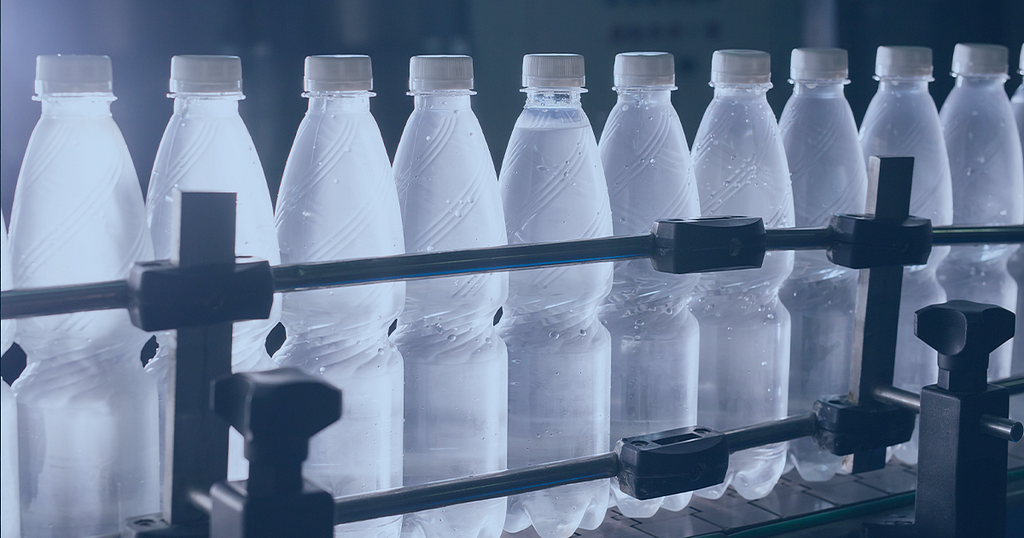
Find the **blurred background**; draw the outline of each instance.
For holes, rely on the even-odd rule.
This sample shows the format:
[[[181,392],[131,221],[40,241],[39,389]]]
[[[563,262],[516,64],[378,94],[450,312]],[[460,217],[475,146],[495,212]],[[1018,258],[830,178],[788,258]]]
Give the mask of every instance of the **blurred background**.
[[[690,142],[713,92],[708,84],[712,51],[727,48],[763,49],[772,55],[774,89],[768,99],[778,115],[791,92],[788,77],[790,50],[800,46],[841,47],[849,51],[851,83],[846,92],[859,123],[877,86],[871,75],[877,45],[919,45],[933,48],[936,81],[930,87],[939,106],[954,83],[949,73],[953,48],[957,42],[997,43],[1009,47],[1011,71],[1015,72],[1024,35],[1024,0],[313,0],[305,1],[235,0],[0,0],[2,57],[0,103],[0,199],[5,220],[9,220],[21,159],[41,108],[32,99],[35,57],[41,54],[105,54],[112,57],[114,72],[113,114],[126,139],[145,193],[157,146],[173,106],[167,95],[170,57],[176,54],[232,54],[242,57],[245,99],[240,107],[264,166],[271,193],[275,197],[293,136],[306,107],[302,92],[303,57],[314,54],[362,53],[372,56],[376,97],[370,103],[392,157],[413,104],[407,92],[408,58],[416,54],[469,54],[475,58],[476,110],[497,167],[525,97],[520,92],[521,56],[534,52],[573,52],[585,55],[589,91],[582,100],[598,134],[615,100],[611,74],[615,53],[642,50],[668,51],[675,55],[678,88],[673,100]],[[4,359],[5,379],[20,365]],[[1015,88],[1021,79],[1015,73],[1007,86]]]

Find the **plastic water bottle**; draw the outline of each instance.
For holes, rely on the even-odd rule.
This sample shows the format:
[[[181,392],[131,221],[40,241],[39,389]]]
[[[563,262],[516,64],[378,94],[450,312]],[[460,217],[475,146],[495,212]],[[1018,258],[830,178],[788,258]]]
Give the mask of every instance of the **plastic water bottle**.
[[[127,311],[120,309],[28,318],[17,322],[17,340],[27,355],[27,367],[13,386],[18,408],[22,532],[25,537],[78,537],[117,533],[124,518],[160,511],[160,495],[158,469],[157,388],[139,364],[139,354],[149,335],[131,325]],[[110,104],[113,100],[110,58],[103,56],[39,56],[36,65],[36,91],[43,113],[31,136],[19,176],[12,214],[10,244],[14,283],[16,288],[80,284],[126,278],[135,262],[153,259],[139,182],[124,139],[111,116]]]
[[[1016,337],[1012,340],[1013,344],[1011,374],[1015,375],[1024,373],[1024,336],[1019,336],[1024,334],[1024,248],[1019,248],[1008,260],[1008,269],[1011,275],[1015,278],[1018,288],[1016,303]],[[1022,152],[1024,152],[1024,80],[1011,97],[1011,106],[1013,110],[1019,136],[1022,143]],[[1010,398],[1010,417],[1024,417],[1024,394]],[[1018,69],[1018,73],[1024,75],[1024,45],[1022,45]]]
[[[596,315],[612,284],[613,264],[605,263],[511,272],[501,334],[508,346],[509,366],[509,469],[606,452],[609,448],[610,336]],[[573,54],[527,54],[523,60],[523,82],[528,100],[512,131],[499,178],[509,244],[560,241],[611,236],[613,231],[606,183],[593,130],[579,102],[584,84],[584,58]],[[518,532],[532,525],[542,538],[569,537],[577,528],[594,529],[602,523],[610,495],[607,481],[601,480],[513,496],[509,500],[505,531]]]
[[[944,103],[939,114],[949,155],[953,193],[953,223],[959,225],[1007,225],[1024,223],[1024,163],[1018,131],[1004,86],[1007,80],[1007,49],[1001,45],[956,44],[951,71],[957,82]],[[953,248],[938,271],[938,278],[949,299],[963,299],[998,305],[1013,311],[1016,307],[1017,285],[1006,269],[1007,260],[1017,249],[1016,245],[973,245]],[[1012,344],[1008,342],[990,354],[988,377],[993,380],[1010,376]]]
[[[878,91],[871,101],[861,125],[860,141],[865,161],[871,156],[911,156],[915,158],[910,208],[910,215],[931,219],[933,226],[950,225],[952,221],[952,196],[949,162],[937,109],[928,91],[928,84],[932,79],[932,49],[920,47],[894,47],[882,46],[877,49],[875,73],[879,82]],[[914,335],[914,313],[925,306],[945,302],[947,298],[936,277],[936,270],[949,252],[949,247],[933,247],[927,265],[904,268],[895,361],[894,386],[919,393],[922,386],[935,383],[938,374],[937,353]],[[899,460],[916,465],[918,433],[916,428],[912,439],[892,450]]]
[[[847,51],[840,49],[808,49],[792,50],[790,71],[794,90],[782,113],[780,127],[791,173],[796,227],[825,227],[835,213],[863,213],[866,199],[867,179],[865,164],[860,152],[857,128],[852,111],[844,95],[844,85],[848,83]],[[791,316],[792,332],[789,378],[789,414],[808,413],[818,398],[847,394],[853,339],[858,272],[832,264],[823,251],[800,251],[795,253],[794,270],[780,291],[780,296]],[[841,468],[841,458],[817,448],[810,438],[790,441],[789,461],[794,464],[803,479],[810,481],[829,480]]]
[[[237,256],[253,256],[275,265],[280,263],[277,236],[274,229],[273,210],[263,170],[249,134],[238,113],[238,101],[244,98],[242,91],[241,61],[235,56],[174,56],[171,62],[170,96],[174,98],[174,112],[165,130],[156,155],[147,197],[147,214],[157,259],[169,259],[172,253],[174,191],[237,192],[236,234],[235,252]],[[280,319],[280,300],[276,297],[269,319],[234,323],[232,337],[232,369],[236,372],[265,370],[275,367],[265,349],[265,338]],[[164,401],[167,388],[167,356],[174,343],[174,332],[158,334],[159,350],[147,366],[147,371],[154,375],[161,393],[161,448],[163,444]],[[248,477],[248,463],[244,458],[242,436],[232,429],[230,443],[228,479],[238,480]]]
[[[371,61],[368,56],[312,56],[305,59],[304,96],[309,99],[309,108],[299,127],[285,167],[277,206],[276,221],[282,263],[302,263],[403,254],[401,217],[389,160],[377,125],[369,110],[372,85]],[[309,455],[303,466],[304,475],[337,497],[402,486],[402,357],[388,338],[388,328],[401,309],[406,284],[399,282],[290,293],[282,298],[282,320],[289,336],[274,358],[279,365],[298,368],[313,376],[320,376],[343,390],[343,418],[311,439]],[[398,537],[400,530],[400,515],[336,526],[335,537]]]
[[[612,290],[599,315],[611,336],[611,444],[625,437],[696,425],[699,332],[696,321],[685,304],[698,277],[689,275],[671,275],[655,271],[648,259],[616,263]],[[670,97],[674,86],[674,57],[668,53],[626,53],[615,56],[614,83],[619,97],[606,123],[598,146],[608,186],[614,235],[631,235],[648,233],[656,219],[698,217],[700,210],[686,138]],[[651,517],[660,506],[679,511],[690,501],[690,492],[642,502],[622,492],[613,480],[611,500],[626,517]]]
[[[506,469],[508,355],[492,321],[508,295],[508,273],[495,273],[408,282],[405,306],[394,338],[405,359],[405,484],[412,485]],[[405,227],[405,248],[410,254],[505,245],[504,219],[495,171],[480,125],[470,106],[473,84],[473,62],[469,56],[414,56],[410,62],[409,94],[415,97],[415,109],[408,120],[395,156],[394,170]],[[402,535],[409,538],[499,537],[502,531],[506,508],[505,499],[493,499],[405,515]]]
[[[0,509],[2,513],[0,524],[0,538],[19,538],[21,534],[20,521],[18,458],[17,407],[12,391],[6,382],[0,381],[0,411],[2,415],[0,426]],[[3,228],[3,233],[0,237],[0,290],[12,289],[13,281],[10,254],[8,246],[6,223],[0,217],[0,224]],[[0,324],[0,355],[6,352],[14,342],[15,320],[3,320]]]
[[[768,252],[761,269],[702,274],[689,306],[700,324],[700,357],[698,423],[716,429],[728,429],[787,416],[790,344],[790,316],[779,300],[779,289],[793,268],[793,252]],[[775,116],[765,97],[770,87],[770,57],[766,52],[742,50],[715,51],[712,62],[712,83],[716,93],[702,119],[693,147],[693,163],[703,216],[741,215],[762,217],[766,228],[791,227],[795,224],[789,168]],[[767,495],[781,476],[786,460],[786,443],[777,443],[732,454],[724,483],[696,492],[706,498],[719,498],[730,484],[746,499],[755,499]]]

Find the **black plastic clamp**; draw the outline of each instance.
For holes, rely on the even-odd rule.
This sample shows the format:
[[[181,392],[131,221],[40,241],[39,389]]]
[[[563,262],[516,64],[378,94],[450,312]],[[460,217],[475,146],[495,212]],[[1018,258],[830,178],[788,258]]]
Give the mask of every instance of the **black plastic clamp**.
[[[627,494],[642,500],[691,491],[719,484],[724,481],[729,461],[729,451],[724,433],[707,428],[695,426],[622,439],[616,444],[615,451],[619,459],[620,469],[617,478],[620,489]]]
[[[854,269],[859,269],[900,265],[921,265],[926,264],[931,251],[932,241],[932,226],[930,220],[914,217],[896,220],[876,218],[872,215],[839,214],[832,217],[830,224],[832,232],[832,242],[827,251],[827,257],[832,263]]]
[[[676,219],[660,220],[655,223],[653,230],[657,249],[651,259],[654,267],[658,271],[676,274],[723,271],[740,269],[761,268],[766,250],[766,233],[762,219],[747,217],[708,217],[695,219]]]
[[[216,382],[213,397],[215,411],[243,434],[245,441],[245,455],[249,462],[249,480],[217,483],[210,490],[212,505],[210,520],[211,538],[266,538],[288,536],[300,536],[306,538],[330,538],[333,534],[333,496],[302,478],[301,467],[308,454],[308,439],[341,417],[341,391],[328,383],[307,375],[296,369],[286,369],[236,374]]]
[[[855,404],[845,397],[817,400],[813,406],[816,422],[814,437],[815,444],[820,448],[833,454],[841,456],[894,445],[908,441],[911,437],[916,423],[916,414],[912,411],[885,404],[875,403]]]

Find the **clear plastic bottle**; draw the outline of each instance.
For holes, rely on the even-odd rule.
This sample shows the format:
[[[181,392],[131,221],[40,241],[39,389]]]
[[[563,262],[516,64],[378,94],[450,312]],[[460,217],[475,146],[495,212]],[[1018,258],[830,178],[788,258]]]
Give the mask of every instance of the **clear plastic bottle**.
[[[616,263],[612,290],[599,315],[611,336],[611,443],[626,437],[697,424],[697,385],[699,338],[697,323],[685,304],[698,277],[691,275],[669,275],[655,271],[648,259]],[[686,138],[670,97],[674,86],[674,57],[670,53],[618,53],[614,66],[614,84],[619,97],[603,129],[599,149],[608,186],[614,235],[631,235],[648,233],[656,219],[699,217],[700,209]],[[678,511],[689,503],[690,492],[643,502],[621,492],[613,480],[611,500],[626,517],[651,517],[661,506]]]
[[[863,213],[866,199],[867,179],[865,164],[860,152],[856,122],[844,94],[844,85],[848,83],[847,51],[841,49],[806,49],[792,50],[790,72],[794,90],[782,113],[780,128],[791,174],[796,227],[825,227],[835,213]],[[790,313],[792,329],[789,382],[789,414],[808,413],[818,398],[847,394],[852,350],[858,272],[829,263],[824,251],[800,251],[795,253],[794,269],[780,291],[781,300]],[[819,449],[809,437],[790,441],[789,461],[794,464],[803,479],[810,481],[829,480],[841,468],[841,458]]]
[[[860,141],[865,163],[870,156],[911,156],[915,158],[910,209],[910,215],[930,219],[933,226],[950,225],[952,221],[952,193],[948,155],[936,106],[928,91],[928,84],[932,79],[932,49],[921,47],[896,47],[880,46],[877,51],[875,72],[879,85],[862,121]],[[919,393],[922,386],[935,383],[938,375],[937,353],[914,335],[914,313],[921,308],[946,301],[946,294],[938,282],[935,271],[949,252],[949,247],[933,247],[927,265],[904,268],[895,361],[894,386]],[[911,440],[894,448],[893,453],[903,462],[916,465],[918,436],[916,428]]]
[[[507,272],[408,282],[405,306],[394,338],[405,359],[405,484],[412,485],[506,469],[508,355],[492,321],[509,293]],[[406,125],[395,157],[394,170],[405,227],[405,249],[415,253],[506,245],[504,219],[494,166],[478,121],[471,108],[474,64],[469,56],[417,56],[410,59],[410,95],[414,96],[415,108]],[[494,499],[405,515],[403,536],[409,538],[499,537],[502,531],[506,508],[505,499]]]
[[[952,65],[956,83],[939,112],[949,157],[953,192],[953,223],[959,225],[1006,225],[1024,223],[1024,162],[1017,128],[1006,92],[1008,50],[1004,46],[960,43],[955,46]],[[938,277],[949,299],[963,299],[1002,306],[1012,311],[1016,308],[1017,285],[1006,269],[1007,260],[1017,249],[1017,245],[973,245],[954,248],[937,271]],[[990,354],[988,376],[992,380],[1009,377],[1013,344],[1008,342]]]
[[[508,348],[509,364],[509,469],[606,452],[609,448],[610,336],[597,317],[598,309],[611,289],[613,265],[604,263],[514,272],[510,274],[509,293],[500,330]],[[505,154],[499,178],[509,244],[559,241],[611,236],[613,232],[607,187],[594,134],[580,103],[584,82],[584,58],[573,54],[527,54],[523,60],[523,82],[527,96],[525,108],[517,120]],[[607,481],[599,480],[510,497],[505,529],[515,533],[532,525],[542,538],[569,537],[577,528],[594,529],[602,523],[610,495]]]
[[[21,535],[20,524],[20,516],[18,456],[17,408],[13,393],[5,381],[0,381],[0,400],[2,415],[0,422],[0,489],[0,506],[2,510],[0,525],[0,538],[17,538]],[[0,237],[0,290],[8,290],[12,288],[13,279],[10,254],[8,246],[6,223],[0,217],[3,233]],[[0,324],[0,355],[6,352],[14,342],[15,320],[3,320]]]
[[[304,95],[310,100],[308,110],[299,127],[283,175],[275,220],[283,263],[302,263],[403,254],[401,217],[389,160],[376,122],[368,109],[372,86],[371,60],[366,56],[310,56],[305,59]],[[298,368],[313,376],[320,376],[343,390],[343,418],[312,438],[303,475],[338,497],[402,486],[402,357],[388,338],[388,328],[400,312],[406,284],[399,282],[290,293],[282,299],[282,318],[288,337],[273,359],[281,366]],[[392,538],[400,535],[400,515],[336,526],[334,536]]]
[[[778,297],[779,289],[793,268],[793,252],[768,252],[761,269],[702,274],[689,305],[700,326],[700,358],[698,424],[717,429],[727,429],[787,416],[790,344],[790,316]],[[715,51],[711,70],[715,96],[704,115],[694,141],[693,163],[703,216],[741,215],[762,217],[766,228],[791,227],[795,224],[789,168],[775,116],[765,97],[770,87],[770,57],[766,52],[742,50]],[[701,497],[719,498],[730,484],[746,499],[767,496],[781,475],[786,461],[786,443],[777,443],[732,454],[724,483],[697,492]]]
[[[147,196],[147,214],[157,259],[170,259],[172,247],[174,205],[173,191],[237,192],[236,237],[236,256],[253,256],[275,265],[281,262],[274,225],[273,209],[263,169],[250,136],[238,112],[238,101],[243,99],[240,58],[233,56],[173,56],[171,63],[170,96],[174,98],[174,112],[166,128],[157,151]],[[265,349],[265,338],[280,319],[280,299],[276,297],[269,319],[234,323],[232,337],[232,369],[236,372],[265,370],[275,367]],[[147,371],[155,377],[160,391],[161,448],[163,444],[164,401],[167,388],[167,355],[174,342],[174,332],[158,333],[159,351],[147,366]],[[248,477],[248,464],[243,455],[243,440],[236,430],[231,430],[228,478],[239,480]]]
[[[24,537],[75,537],[117,533],[124,518],[159,511],[157,388],[139,364],[139,353],[149,336],[132,325],[124,309],[27,318],[17,322],[17,340],[27,355],[27,367],[13,386],[18,408],[22,530]],[[111,62],[107,56],[39,56],[36,65],[36,91],[43,113],[31,136],[19,176],[12,214],[10,243],[14,285],[19,288],[87,283],[126,278],[135,262],[153,259],[138,178],[124,139],[111,116]]]
[[[1019,247],[1017,251],[1011,256],[1008,265],[1009,272],[1015,279],[1018,286],[1018,291],[1016,303],[1016,337],[1012,340],[1013,344],[1011,374],[1016,375],[1024,373],[1024,336],[1019,336],[1024,334],[1024,247]],[[1024,79],[1012,96],[1011,102],[1018,131],[1022,144],[1022,152],[1024,152]],[[1024,395],[1018,395],[1010,399],[1010,416],[1019,419],[1024,416]],[[1018,73],[1024,75],[1024,45],[1022,45],[1018,68]]]

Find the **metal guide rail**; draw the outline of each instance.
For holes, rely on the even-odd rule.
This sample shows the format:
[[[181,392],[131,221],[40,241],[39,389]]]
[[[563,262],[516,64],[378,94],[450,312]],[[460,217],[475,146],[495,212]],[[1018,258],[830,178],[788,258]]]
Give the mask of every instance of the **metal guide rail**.
[[[174,389],[167,397],[167,441],[162,514],[126,520],[123,536],[213,536],[219,538],[270,536],[330,536],[332,525],[533,491],[585,481],[615,478],[623,491],[641,500],[700,489],[723,482],[731,452],[811,436],[819,447],[844,457],[845,470],[857,473],[883,468],[886,447],[909,440],[918,412],[922,417],[922,445],[919,490],[927,486],[933,493],[918,496],[918,514],[972,514],[990,519],[985,536],[1004,536],[998,502],[980,495],[974,503],[954,495],[966,474],[972,473],[971,486],[1005,493],[1007,442],[1021,439],[1022,425],[1006,417],[1008,394],[1024,392],[1024,376],[985,384],[988,353],[1013,336],[1013,314],[995,306],[955,301],[919,311],[918,335],[940,353],[940,381],[919,395],[891,387],[903,266],[926,264],[933,245],[1024,243],[1024,226],[937,227],[908,213],[913,158],[872,158],[869,215],[835,215],[827,229],[765,229],[760,218],[734,217],[658,221],[648,235],[277,266],[234,256],[234,195],[230,193],[177,193],[180,212],[179,251],[173,260],[136,264],[127,280],[2,292],[2,319],[126,307],[134,324],[146,331],[178,330],[169,365]],[[300,475],[309,438],[341,417],[341,392],[323,381],[290,369],[230,375],[231,323],[249,319],[267,319],[275,293],[462,274],[646,258],[661,272],[685,274],[761,267],[766,251],[824,249],[832,263],[860,270],[849,396],[820,400],[804,414],[727,431],[695,426],[619,440],[613,452],[548,464],[334,499]],[[226,482],[228,424],[244,434],[250,462],[249,481]],[[924,435],[938,436],[937,407],[958,420],[957,439],[983,436],[984,442],[944,447],[944,454],[925,449]],[[935,536],[961,536],[957,521],[942,528],[927,528]],[[976,461],[990,462],[980,473]]]

